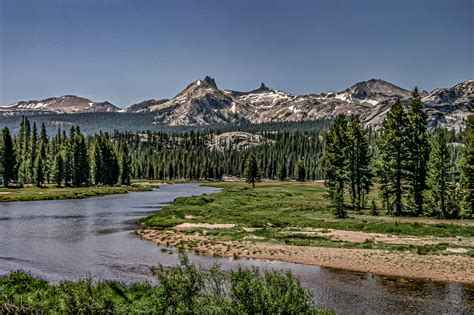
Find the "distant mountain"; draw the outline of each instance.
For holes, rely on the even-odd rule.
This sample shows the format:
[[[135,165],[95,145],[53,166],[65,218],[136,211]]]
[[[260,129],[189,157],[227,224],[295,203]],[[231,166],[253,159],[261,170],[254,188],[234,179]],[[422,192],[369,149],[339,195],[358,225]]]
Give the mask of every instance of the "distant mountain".
[[[258,89],[247,92],[219,89],[214,79],[207,76],[202,80],[197,80],[172,99],[167,101],[161,101],[152,106],[147,106],[145,110],[155,114],[155,122],[170,125],[193,125],[230,124],[243,121],[253,123],[301,121],[335,117],[337,114],[360,115],[365,125],[379,127],[391,105],[397,98],[408,104],[412,92],[382,80],[374,79],[357,83],[343,91],[304,95],[295,95],[267,87],[263,82]],[[449,89],[437,89],[430,93],[425,91],[421,92],[422,99],[429,114],[429,123],[430,127],[441,125],[451,128],[459,129],[464,126],[466,117],[469,113],[471,106],[471,102],[474,98],[473,91],[474,81],[468,80]]]
[[[204,79],[193,82],[171,100],[148,107],[148,110],[156,112],[155,118],[156,122],[170,125],[189,125],[233,123],[237,123],[243,119],[248,113],[248,104],[242,102],[225,91],[218,88],[214,80],[207,75]]]
[[[28,101],[22,101],[15,104],[0,107],[0,113],[7,114],[13,114],[44,113],[62,113],[67,114],[76,113],[99,112],[114,112],[119,111],[119,108],[108,102],[94,102],[88,99],[72,95],[65,95],[63,96],[50,98],[38,101],[34,100]]]
[[[98,112],[136,113],[152,115],[154,124],[174,126],[212,125],[246,123],[286,122],[305,121],[334,117],[338,114],[359,115],[366,126],[379,127],[395,99],[401,99],[404,104],[408,104],[412,92],[382,80],[374,79],[360,82],[342,91],[303,95],[295,95],[267,87],[263,82],[259,88],[246,92],[219,89],[214,79],[206,75],[205,79],[194,81],[172,99],[148,100],[135,104],[125,109],[119,109],[108,102],[98,103],[76,96],[66,96],[39,101],[22,102],[5,107],[0,107],[0,114],[7,115],[32,112],[39,113],[75,113]],[[421,91],[423,104],[429,114],[429,126],[434,127],[438,125],[458,129],[463,128],[466,118],[469,114],[474,100],[474,80],[468,80],[449,88],[436,89],[431,92]]]

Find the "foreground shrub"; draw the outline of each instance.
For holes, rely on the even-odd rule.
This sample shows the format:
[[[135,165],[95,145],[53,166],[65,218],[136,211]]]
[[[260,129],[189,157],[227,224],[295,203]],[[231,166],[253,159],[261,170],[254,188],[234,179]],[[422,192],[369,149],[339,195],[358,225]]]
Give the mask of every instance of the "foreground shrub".
[[[179,264],[170,268],[156,267],[151,270],[157,281],[156,285],[146,282],[128,285],[115,281],[95,281],[88,279],[75,282],[67,281],[55,285],[33,277],[21,271],[15,272],[0,280],[0,314],[17,313],[108,313],[112,314],[134,312],[179,314],[188,313],[211,314],[301,314],[328,313],[312,308],[310,292],[303,288],[298,280],[289,272],[283,273],[272,271],[262,273],[257,269],[238,268],[230,272],[222,272],[217,264],[208,271],[203,270],[190,263],[186,256],[182,254]]]

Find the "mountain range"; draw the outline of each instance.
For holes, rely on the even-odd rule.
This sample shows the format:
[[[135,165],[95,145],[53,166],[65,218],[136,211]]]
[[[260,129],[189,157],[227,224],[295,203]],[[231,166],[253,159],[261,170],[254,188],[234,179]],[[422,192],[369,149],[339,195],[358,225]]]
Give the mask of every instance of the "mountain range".
[[[360,82],[342,91],[303,95],[295,95],[267,87],[263,82],[259,88],[248,92],[220,89],[213,78],[207,76],[203,79],[194,81],[172,99],[146,100],[122,109],[108,102],[95,102],[85,98],[71,95],[50,98],[39,101],[24,101],[0,107],[0,115],[6,116],[26,114],[45,114],[112,113],[137,113],[153,115],[153,123],[174,126],[180,126],[251,123],[305,121],[335,117],[338,114],[359,115],[366,126],[379,127],[395,99],[401,99],[404,104],[408,104],[412,92],[385,81],[376,79]],[[474,100],[474,80],[467,80],[449,88],[439,88],[429,92],[421,91],[422,101],[429,115],[429,127],[440,125],[458,130],[464,127],[466,118],[469,114]]]

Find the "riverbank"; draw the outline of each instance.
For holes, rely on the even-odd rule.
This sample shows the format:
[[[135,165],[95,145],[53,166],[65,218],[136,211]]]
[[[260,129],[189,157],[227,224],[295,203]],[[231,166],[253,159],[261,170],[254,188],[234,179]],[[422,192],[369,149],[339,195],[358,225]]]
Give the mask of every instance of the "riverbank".
[[[130,186],[121,186],[81,187],[61,187],[59,188],[53,185],[50,185],[42,187],[28,186],[21,188],[0,188],[0,201],[30,201],[51,200],[74,199],[79,199],[116,194],[122,194],[132,192],[147,191],[156,186],[137,184],[133,184]]]
[[[360,272],[368,272],[383,276],[409,278],[433,281],[455,282],[473,284],[474,276],[473,259],[467,256],[438,254],[422,255],[408,251],[398,252],[388,250],[370,249],[355,249],[307,246],[285,245],[263,242],[241,241],[225,241],[215,240],[206,235],[188,234],[180,232],[149,230],[142,230],[137,233],[142,239],[150,241],[160,245],[182,248],[202,255],[241,258],[249,258],[275,260],[349,270]]]
[[[330,212],[324,195],[325,189],[321,183],[261,183],[255,190],[242,183],[213,183],[205,185],[223,188],[223,192],[199,197],[179,198],[160,212],[141,221],[145,230],[137,232],[141,237],[161,245],[179,247],[205,255],[268,259],[338,268],[389,276],[415,278],[436,281],[453,281],[474,284],[474,220],[441,220],[430,218],[397,218],[385,215],[375,216],[368,214],[369,210],[350,212],[348,219],[335,219]]]

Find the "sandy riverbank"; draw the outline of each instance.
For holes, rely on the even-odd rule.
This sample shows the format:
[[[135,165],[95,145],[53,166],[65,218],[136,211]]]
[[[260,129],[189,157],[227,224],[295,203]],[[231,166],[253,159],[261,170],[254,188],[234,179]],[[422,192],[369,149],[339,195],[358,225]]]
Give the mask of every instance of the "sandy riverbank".
[[[205,255],[216,256],[223,256],[277,260],[289,262],[315,265],[364,272],[370,272],[374,274],[387,276],[413,278],[434,281],[450,281],[474,284],[474,258],[462,255],[451,255],[435,254],[421,255],[408,251],[394,251],[374,249],[352,249],[285,245],[261,242],[238,241],[226,241],[212,240],[208,236],[200,234],[188,234],[178,231],[167,230],[163,231],[151,230],[144,230],[136,232],[140,237],[158,244],[168,246],[182,246],[189,250],[193,250]]]

